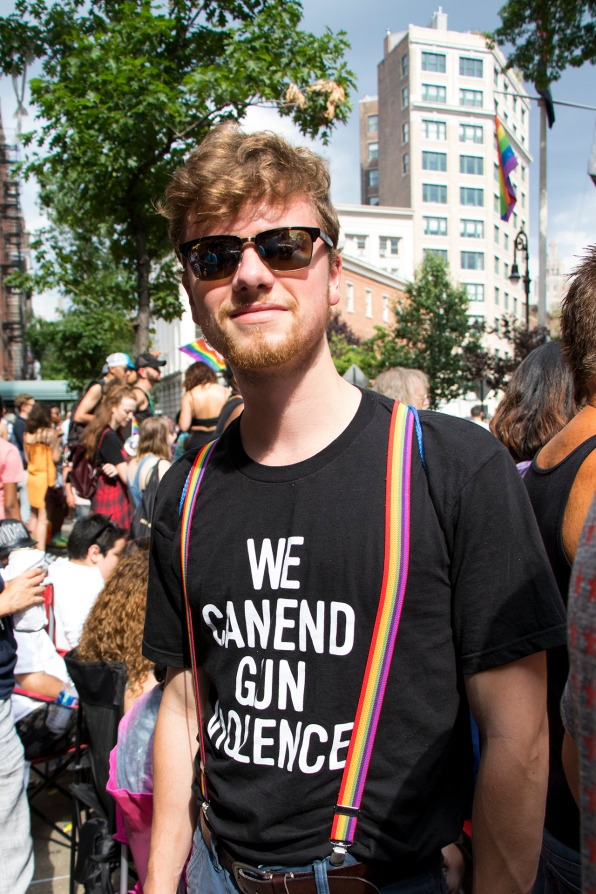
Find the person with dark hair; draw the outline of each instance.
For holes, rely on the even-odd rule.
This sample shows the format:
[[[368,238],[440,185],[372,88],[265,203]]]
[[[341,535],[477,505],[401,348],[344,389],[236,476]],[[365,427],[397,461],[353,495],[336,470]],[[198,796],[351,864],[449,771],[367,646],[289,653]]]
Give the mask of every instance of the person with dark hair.
[[[189,366],[185,373],[184,384],[185,392],[182,398],[179,420],[179,425],[181,432],[188,432],[189,436],[185,442],[185,451],[202,446],[213,439],[219,416],[230,395],[230,390],[218,383],[216,373],[205,363],[198,361]]]
[[[35,403],[30,412],[25,426],[24,441],[24,449],[27,466],[27,488],[32,518],[32,532],[40,550],[45,550],[48,527],[48,518],[46,506],[46,492],[56,483],[56,465],[61,455],[61,447],[54,428],[51,422],[50,407],[42,403]]]
[[[479,724],[482,748],[473,812],[475,890],[481,894],[528,892],[536,875],[548,771],[545,650],[565,641],[565,618],[523,484],[504,447],[482,428],[444,414],[412,410],[379,394],[358,389],[337,374],[325,335],[330,315],[340,300],[342,263],[337,248],[339,222],[330,200],[330,178],[325,161],[271,132],[247,134],[233,125],[215,128],[171,179],[164,206],[194,319],[209,343],[229,361],[244,399],[244,410],[212,448],[188,452],[163,476],[153,515],[143,654],[168,668],[154,739],[155,793],[151,853],[144,894],[174,894],[193,841],[186,873],[189,894],[281,892],[445,892],[442,848],[457,840],[472,796],[471,709]]]
[[[129,458],[124,449],[118,431],[132,420],[136,404],[131,387],[115,381],[107,389],[99,407],[95,412],[92,420],[86,428],[83,437],[87,458],[95,463],[100,469],[97,488],[91,500],[92,511],[105,514],[115,523],[128,532],[132,517],[132,501],[129,496],[126,478],[126,472]]]
[[[560,343],[551,341],[534,349],[520,364],[514,372],[490,424],[490,430],[505,446],[516,463],[524,463],[526,469],[534,457],[575,415],[578,409],[574,396],[574,383],[570,368],[563,355]]]
[[[571,569],[583,524],[596,488],[596,244],[588,248],[584,257],[574,271],[563,299],[560,323],[562,352],[571,372],[576,405],[581,409],[537,453],[524,477],[550,562],[563,600],[567,604]],[[567,678],[569,666],[567,646],[562,646],[548,655],[548,704],[550,747],[550,772],[542,855],[535,893],[580,890],[579,812],[565,779],[561,756],[564,732],[560,714],[560,702]]]
[[[153,388],[158,384],[161,378],[161,368],[166,365],[166,360],[160,360],[155,354],[148,351],[141,354],[136,358],[135,367],[137,374],[137,380],[133,385],[133,393],[136,403],[136,407],[134,415],[139,427],[143,420],[149,418],[154,415],[154,401],[152,395]]]
[[[56,624],[56,645],[59,650],[73,649],[78,643],[85,620],[105,582],[118,563],[125,547],[124,531],[104,515],[93,514],[75,522],[67,542],[68,558],[59,558],[49,566],[47,581],[54,586],[54,605]]]

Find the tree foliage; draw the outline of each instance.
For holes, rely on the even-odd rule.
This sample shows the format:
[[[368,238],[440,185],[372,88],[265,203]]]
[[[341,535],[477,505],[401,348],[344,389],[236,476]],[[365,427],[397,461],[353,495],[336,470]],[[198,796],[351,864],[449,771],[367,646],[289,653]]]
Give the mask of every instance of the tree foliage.
[[[480,331],[470,320],[468,313],[468,298],[465,288],[451,284],[447,267],[442,259],[432,255],[426,257],[416,272],[413,283],[407,285],[405,298],[395,306],[395,324],[389,329],[378,327],[377,335],[367,343],[373,348],[377,361],[377,372],[396,366],[420,369],[428,375],[430,380],[429,399],[432,407],[437,408],[440,402],[456,398],[467,390],[475,378],[473,360],[481,352]]]
[[[535,84],[538,89],[545,89],[553,81],[557,81],[567,66],[580,67],[586,62],[596,63],[596,2],[592,0],[508,0],[499,12],[502,24],[490,37],[499,45],[513,45],[513,52],[509,54],[508,66],[520,69],[525,79]]]
[[[548,329],[544,327],[536,327],[531,330],[517,324],[515,317],[503,317],[497,328],[493,327],[487,330],[487,334],[496,335],[509,344],[510,350],[506,353],[501,352],[497,353],[484,348],[469,360],[476,380],[483,380],[487,391],[503,391],[507,388],[510,378],[520,364],[534,349],[547,342],[550,338]]]
[[[215,124],[225,120],[240,121],[251,104],[267,104],[294,120],[303,134],[327,139],[336,123],[346,121],[350,110],[348,92],[355,82],[342,57],[348,45],[344,33],[333,34],[328,28],[320,37],[300,30],[302,8],[298,0],[174,0],[97,0],[87,5],[78,0],[17,0],[14,13],[0,19],[0,72],[21,74],[32,59],[40,60],[41,74],[29,82],[39,128],[24,136],[28,152],[23,174],[38,179],[40,202],[51,224],[39,235],[36,289],[56,288],[75,305],[101,300],[119,308],[136,329],[135,351],[148,348],[151,315],[168,319],[179,313],[178,281],[164,222],[154,207],[174,169]]]

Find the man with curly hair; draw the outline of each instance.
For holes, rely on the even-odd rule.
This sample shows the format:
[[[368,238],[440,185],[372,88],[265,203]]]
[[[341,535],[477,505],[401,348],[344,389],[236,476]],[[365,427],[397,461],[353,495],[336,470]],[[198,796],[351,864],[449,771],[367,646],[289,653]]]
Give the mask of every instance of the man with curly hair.
[[[386,482],[394,415],[406,412],[388,398],[353,387],[336,373],[326,338],[327,323],[342,294],[338,219],[329,198],[330,178],[323,160],[271,133],[246,134],[234,127],[216,128],[175,175],[167,190],[165,208],[194,318],[208,342],[228,360],[244,399],[244,410],[213,447],[186,454],[163,478],[154,510],[144,654],[169,668],[155,735],[155,804],[151,855],[145,894],[174,894],[194,837],[186,877],[190,893],[335,894],[445,892],[441,849],[458,838],[472,792],[469,708],[477,719],[483,747],[473,809],[475,889],[480,894],[528,894],[536,873],[546,785],[545,649],[565,641],[564,617],[521,479],[503,447],[487,431],[441,414],[420,412],[421,444],[413,437],[404,519],[409,518],[410,539],[400,538],[409,565],[398,634],[361,804],[337,802],[367,665],[380,595],[396,573],[391,558],[393,517],[386,510]],[[189,646],[181,584],[179,511],[182,493],[194,493],[190,469],[208,455],[193,513],[185,528],[188,601],[193,630]],[[193,693],[193,658],[203,715],[200,756]],[[334,815],[356,824],[355,837],[332,834]]]

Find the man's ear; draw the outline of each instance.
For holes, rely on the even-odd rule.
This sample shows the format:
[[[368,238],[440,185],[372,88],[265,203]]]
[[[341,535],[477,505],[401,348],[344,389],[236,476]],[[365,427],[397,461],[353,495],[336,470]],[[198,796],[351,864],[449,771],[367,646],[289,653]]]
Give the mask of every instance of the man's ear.
[[[94,565],[98,564],[99,559],[102,555],[99,547],[97,544],[92,544],[89,548],[87,554],[87,559]]]
[[[341,285],[342,263],[341,254],[337,251],[335,257],[330,266],[329,281],[329,303],[330,307],[337,305],[340,301],[341,293],[340,289]]]

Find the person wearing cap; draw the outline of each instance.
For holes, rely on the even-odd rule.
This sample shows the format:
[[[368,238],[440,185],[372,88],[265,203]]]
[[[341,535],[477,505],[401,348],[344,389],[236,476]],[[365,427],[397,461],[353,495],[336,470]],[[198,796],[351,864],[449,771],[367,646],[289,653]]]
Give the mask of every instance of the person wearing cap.
[[[114,352],[106,358],[107,373],[102,379],[91,382],[87,387],[73,414],[73,422],[80,426],[85,426],[93,419],[93,415],[101,400],[106,386],[116,381],[127,383],[129,372],[135,368],[129,355],[123,352]]]
[[[16,894],[25,894],[33,875],[33,847],[30,829],[30,817],[25,785],[25,766],[23,746],[15,730],[11,699],[15,683],[14,671],[17,655],[17,647],[12,624],[12,614],[43,603],[43,583],[45,572],[43,568],[38,567],[28,570],[6,584],[0,572],[0,864],[2,875],[2,890]],[[22,523],[14,520],[2,520],[0,524],[0,556],[5,555],[10,540],[9,529],[17,535],[17,542],[27,541],[27,545],[34,543]]]
[[[133,391],[137,406],[134,414],[138,425],[144,420],[154,414],[154,403],[151,393],[155,385],[161,380],[161,368],[166,365],[166,361],[158,359],[156,355],[150,352],[145,352],[137,356],[135,366],[138,379],[133,387]]]

